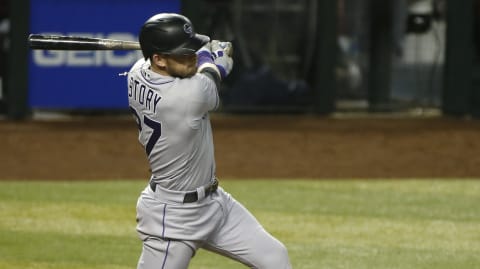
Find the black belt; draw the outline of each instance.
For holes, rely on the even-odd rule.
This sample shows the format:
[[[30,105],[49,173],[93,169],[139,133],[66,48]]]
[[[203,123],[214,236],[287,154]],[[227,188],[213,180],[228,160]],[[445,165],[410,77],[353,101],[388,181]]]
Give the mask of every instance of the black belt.
[[[198,192],[196,191],[192,191],[194,192],[187,192],[184,197],[183,202],[184,203],[190,203],[198,201]],[[205,189],[205,197],[209,196],[211,194],[217,190],[218,186],[218,181],[216,178],[213,183],[207,187],[203,188]],[[151,180],[149,184],[151,189],[155,192],[157,183]]]

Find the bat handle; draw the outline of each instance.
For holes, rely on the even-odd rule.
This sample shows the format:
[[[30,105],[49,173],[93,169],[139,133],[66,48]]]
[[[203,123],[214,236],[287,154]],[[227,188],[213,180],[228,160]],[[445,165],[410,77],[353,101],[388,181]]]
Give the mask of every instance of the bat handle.
[[[227,41],[212,40],[211,43],[216,45],[212,45],[214,46],[217,46],[221,48],[227,55],[231,57],[233,54],[233,46],[231,42]]]

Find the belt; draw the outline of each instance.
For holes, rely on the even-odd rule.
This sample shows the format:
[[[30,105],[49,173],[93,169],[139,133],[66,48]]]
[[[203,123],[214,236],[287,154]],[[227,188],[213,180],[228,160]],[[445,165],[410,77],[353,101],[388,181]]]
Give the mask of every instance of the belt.
[[[191,203],[195,202],[199,200],[199,196],[198,191],[191,191],[193,192],[189,192],[185,193],[183,200],[183,203]],[[213,193],[217,190],[218,186],[218,180],[214,178],[214,182],[206,187],[202,187],[204,188],[204,197],[206,197]],[[149,184],[151,189],[155,192],[156,190],[157,183],[151,180]]]

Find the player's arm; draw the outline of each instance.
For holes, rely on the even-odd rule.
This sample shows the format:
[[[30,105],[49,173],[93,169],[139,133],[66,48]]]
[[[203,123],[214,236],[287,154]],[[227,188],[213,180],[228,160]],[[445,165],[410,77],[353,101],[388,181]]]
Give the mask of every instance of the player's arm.
[[[204,46],[196,52],[197,56],[197,72],[200,73],[207,75],[210,78],[215,81],[216,85],[218,86],[221,81],[221,76],[220,72],[218,68],[214,63],[214,59],[211,52],[211,47],[210,42]]]
[[[231,72],[233,65],[233,60],[228,50],[231,50],[231,47],[228,47],[226,42],[221,42],[217,40],[212,40],[214,41],[208,43],[197,52],[198,72],[204,74],[213,80],[218,87],[221,81]]]

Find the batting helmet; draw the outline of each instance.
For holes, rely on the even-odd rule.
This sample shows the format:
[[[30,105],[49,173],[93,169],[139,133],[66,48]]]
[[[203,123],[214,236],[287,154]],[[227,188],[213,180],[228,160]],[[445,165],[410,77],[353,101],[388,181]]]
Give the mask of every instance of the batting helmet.
[[[143,25],[140,31],[139,40],[143,55],[147,59],[151,57],[154,53],[184,55],[193,54],[204,45],[211,40],[208,36],[197,34],[194,31],[192,24],[188,18],[182,15],[171,13],[160,13],[148,19]]]

